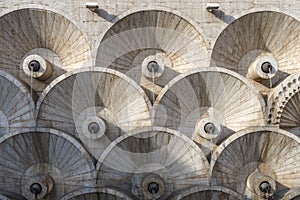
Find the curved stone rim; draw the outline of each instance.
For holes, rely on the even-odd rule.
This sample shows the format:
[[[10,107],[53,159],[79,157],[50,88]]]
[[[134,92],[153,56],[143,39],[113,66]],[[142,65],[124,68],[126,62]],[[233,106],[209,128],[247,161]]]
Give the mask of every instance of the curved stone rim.
[[[237,20],[239,20],[250,15],[251,15],[259,13],[269,12],[270,13],[283,14],[294,19],[294,20],[299,21],[300,19],[297,19],[296,16],[293,16],[289,14],[291,13],[287,14],[286,12],[282,12],[278,10],[273,9],[275,10],[269,9],[271,10],[260,9],[254,8],[251,11],[251,9],[244,12],[246,13],[240,13],[236,16],[235,20],[223,29],[218,35],[217,39],[215,41],[214,45],[212,49],[212,52],[214,52],[215,46],[220,38],[221,34],[222,36],[226,30],[237,23]],[[211,56],[211,61],[213,61],[212,58]]]
[[[122,73],[112,69],[100,67],[85,67],[87,68],[82,68],[73,70],[66,73],[60,76],[55,79],[45,88],[37,102],[36,106],[37,112],[37,117],[39,114],[40,108],[42,105],[44,100],[47,96],[48,94],[51,90],[53,88],[61,82],[74,75],[75,75],[86,72],[100,72],[109,74],[114,75],[128,82],[143,98],[148,108],[149,111],[152,106],[150,101],[148,97],[142,88],[136,82],[131,79],[126,75]]]
[[[300,88],[298,85],[300,81],[300,72],[294,74],[292,74],[285,79],[271,91],[268,98],[269,110],[267,111],[271,115],[269,119],[270,121],[268,122],[275,124],[280,124],[281,118],[281,116],[285,108],[285,107],[291,98],[295,95],[300,92]],[[274,106],[272,105],[275,104]]]
[[[22,82],[12,75],[2,70],[0,70],[0,76],[4,77],[5,78],[9,81],[11,82],[19,88],[26,97],[26,98],[30,104],[30,105],[34,110],[35,106],[35,105],[32,97],[29,90],[28,86],[22,83]]]
[[[87,161],[92,172],[93,170],[94,172],[95,168],[92,158],[86,149],[79,141],[69,134],[65,133],[62,131],[51,128],[40,128],[36,127],[34,128],[24,128],[17,131],[14,131],[9,133],[5,135],[0,138],[0,145],[7,140],[16,136],[23,134],[27,134],[36,132],[40,132],[42,134],[53,134],[57,136],[61,137],[65,139],[71,143],[73,145],[80,151],[82,155]]]
[[[34,9],[42,11],[43,10],[52,12],[61,16],[65,18],[71,22],[83,35],[86,40],[87,43],[90,50],[90,53],[88,54],[91,54],[91,48],[88,42],[88,38],[86,33],[82,31],[82,30],[79,25],[79,22],[72,18],[69,14],[62,11],[58,9],[44,5],[36,4],[34,3],[29,5],[27,4],[23,4],[15,6],[12,6],[8,8],[1,12],[0,17],[0,18],[4,16],[13,12],[22,10],[31,9],[35,10]]]
[[[185,20],[188,23],[198,32],[201,37],[201,38],[205,44],[205,50],[209,56],[208,47],[208,40],[207,42],[204,36],[205,35],[200,26],[190,17],[181,13],[180,11],[168,7],[149,5],[146,6],[148,7],[142,6],[135,6],[126,11],[122,13],[111,21],[112,22],[111,26],[109,26],[105,32],[100,35],[100,39],[95,46],[96,46],[98,50],[100,46],[107,33],[113,27],[124,18],[128,17],[133,14],[144,11],[158,11],[167,12],[176,15],[181,18]],[[98,52],[96,50],[96,58],[97,56]]]
[[[297,188],[292,188],[286,193],[284,195],[281,199],[282,200],[291,200],[296,197],[299,197],[300,195],[300,187],[295,187]]]
[[[30,125],[27,127],[35,127],[37,122],[36,118],[35,107],[35,103],[33,99],[33,96],[35,95],[31,95],[30,88],[24,83],[16,77],[2,70],[0,70],[0,76],[4,78],[9,82],[10,82],[16,86],[21,92],[25,97],[24,99],[20,99],[20,101],[27,101],[26,103],[31,109],[30,113],[31,112],[32,113],[30,118],[29,118],[24,121],[30,122]],[[10,127],[10,122],[8,122],[8,123]],[[9,99],[8,101],[10,101]],[[7,128],[9,128],[8,126]]]
[[[300,18],[296,15],[293,13],[289,13],[284,10],[280,10],[279,8],[272,7],[267,9],[263,8],[252,8],[245,10],[247,11],[242,11],[237,14],[233,16],[236,19],[231,23],[234,23],[234,21],[242,17],[252,13],[263,12],[270,12],[281,13],[291,17],[297,20],[298,21],[300,21]],[[226,29],[230,24],[225,28]]]
[[[280,84],[281,80],[294,72],[290,65],[285,61],[286,57],[281,57],[278,53],[282,54],[282,44],[292,46],[292,44],[288,38],[298,38],[297,35],[293,34],[294,26],[300,26],[300,21],[293,16],[289,15],[291,13],[282,12],[278,10],[254,9],[254,12],[248,12],[244,15],[240,16],[221,31],[216,39],[212,49],[210,67],[218,66],[222,66],[237,72],[250,79],[253,73],[253,71],[250,66],[254,64],[258,57],[255,53],[269,52],[273,55],[278,64],[277,69],[277,75],[273,77],[272,81],[268,81],[268,75],[271,79],[270,73],[262,79],[253,77],[255,79],[254,82],[258,83],[258,88],[262,91],[268,92],[272,89],[274,85]],[[239,38],[230,38],[226,40],[227,36],[234,32],[242,27],[247,31],[250,31],[249,27],[253,29],[254,27],[259,26],[264,30],[262,23],[264,21],[272,21],[271,18],[278,19],[280,22],[274,24],[276,29],[280,28],[281,23],[286,22],[286,28],[277,34],[281,42],[276,41],[269,33],[270,31],[267,26],[265,31],[257,32],[256,33],[261,41],[264,41],[264,47],[260,44],[256,43],[249,46],[244,41],[248,39],[253,39],[253,35],[245,34],[242,31],[234,35]],[[293,54],[291,59],[294,65],[297,61],[297,49],[293,48],[287,48],[284,52],[289,52]],[[234,49],[233,51],[232,58],[227,61],[226,55],[230,55],[231,51],[225,50],[224,45],[228,49]],[[242,43],[245,48],[240,52],[236,50]],[[257,22],[256,24],[251,23],[252,17]],[[254,60],[254,56],[256,57],[255,61],[250,64],[249,62]],[[236,39],[240,43],[234,42]],[[265,74],[266,74],[262,72],[261,75]],[[282,36],[286,34],[286,37]]]
[[[59,198],[59,200],[68,200],[73,198],[76,197],[86,194],[99,193],[104,193],[116,196],[126,200],[131,200],[135,199],[131,197],[126,194],[114,189],[110,188],[81,188],[83,189],[76,190],[69,193]]]
[[[239,199],[246,199],[245,197],[231,189],[223,186],[206,186],[202,185],[200,186],[192,187],[192,188],[182,191],[181,190],[179,194],[177,194],[167,199],[172,200],[179,200],[183,198],[193,194],[195,193],[207,191],[213,191],[225,193],[235,197]]]
[[[82,24],[80,27],[80,23],[67,13],[55,8],[44,5],[41,5],[33,3],[34,4],[25,4],[16,6],[8,7],[10,8],[4,10],[0,15],[0,19],[6,16],[15,12],[19,12],[23,10],[31,10],[39,12],[43,12],[44,11],[49,12],[62,18],[65,19],[72,24],[77,31],[81,34],[82,38],[87,49],[85,52],[84,60],[83,58],[81,61],[77,61],[76,63],[81,63],[80,65],[82,68],[84,64],[87,63],[91,64],[92,62],[92,50],[87,32],[83,32]],[[73,65],[74,63],[66,65],[63,65],[63,69],[66,66]],[[53,52],[54,52],[52,48],[46,48]],[[44,48],[46,47],[41,46],[37,48]]]
[[[275,127],[256,127],[252,128],[249,128],[239,131],[232,135],[219,145],[213,152],[211,159],[211,174],[213,174],[214,169],[216,162],[223,152],[231,143],[244,136],[250,134],[254,134],[258,132],[274,132],[288,137],[294,140],[300,144],[300,138],[289,132]]]
[[[125,134],[119,137],[112,142],[106,149],[102,154],[98,160],[96,167],[96,170],[99,171],[105,159],[114,147],[124,140],[130,137],[143,132],[149,131],[166,132],[174,135],[178,137],[184,141],[196,150],[196,151],[201,157],[202,164],[203,164],[206,171],[207,177],[206,177],[209,182],[209,180],[211,175],[209,171],[210,166],[206,157],[202,151],[193,141],[183,134],[177,131],[167,128],[163,127],[159,127],[153,126],[155,127],[144,127],[140,129],[136,129]]]
[[[169,90],[173,86],[183,79],[196,74],[198,73],[209,72],[217,72],[221,73],[226,74],[235,78],[239,80],[249,87],[253,93],[259,97],[260,97],[259,100],[261,104],[262,110],[262,112],[265,107],[265,103],[263,99],[263,98],[258,90],[248,79],[237,73],[233,71],[229,70],[225,68],[213,67],[205,67],[207,68],[202,68],[194,69],[184,73],[180,74],[173,79],[161,90],[156,99],[153,106],[154,106],[154,110],[157,110],[157,108],[159,105],[161,100],[164,96]]]

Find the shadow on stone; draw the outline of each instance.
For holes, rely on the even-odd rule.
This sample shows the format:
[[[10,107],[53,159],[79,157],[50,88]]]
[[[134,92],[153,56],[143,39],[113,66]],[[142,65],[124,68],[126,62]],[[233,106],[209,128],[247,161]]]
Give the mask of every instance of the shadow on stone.
[[[211,13],[216,17],[222,21],[228,24],[232,23],[235,19],[233,16],[227,15],[222,11],[220,10],[209,10],[210,14]]]
[[[110,14],[105,10],[103,9],[96,9],[94,12],[99,16],[107,21],[112,22],[114,22],[118,20],[118,17],[116,15]]]

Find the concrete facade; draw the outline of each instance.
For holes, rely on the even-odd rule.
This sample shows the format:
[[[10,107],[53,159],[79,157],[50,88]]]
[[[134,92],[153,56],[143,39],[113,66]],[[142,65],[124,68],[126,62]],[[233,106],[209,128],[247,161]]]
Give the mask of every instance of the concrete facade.
[[[161,1],[135,0],[93,1],[91,5],[98,2],[98,7],[87,8],[86,1],[77,0],[59,1],[11,1],[5,0],[0,2],[0,199],[6,200],[43,199],[47,200],[124,199],[252,199],[256,200],[271,199],[300,199],[300,92],[300,1],[237,0],[211,1],[179,0]],[[217,9],[207,9],[208,3],[219,4]]]

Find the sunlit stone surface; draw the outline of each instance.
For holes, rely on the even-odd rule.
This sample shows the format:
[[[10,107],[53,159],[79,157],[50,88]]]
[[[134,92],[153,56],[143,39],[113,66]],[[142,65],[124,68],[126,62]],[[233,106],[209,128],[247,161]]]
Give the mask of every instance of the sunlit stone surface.
[[[47,1],[31,0],[0,0],[0,200],[155,200],[239,200],[243,199],[264,200],[291,200],[300,199],[300,19],[300,1],[242,0],[211,1],[207,0],[163,0],[159,1],[141,0],[113,0],[88,2],[81,0],[64,1],[58,0]]]

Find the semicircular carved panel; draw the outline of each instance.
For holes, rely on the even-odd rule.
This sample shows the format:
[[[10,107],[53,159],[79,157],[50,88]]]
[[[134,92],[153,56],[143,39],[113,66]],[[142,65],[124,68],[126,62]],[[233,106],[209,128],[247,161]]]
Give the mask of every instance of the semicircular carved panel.
[[[172,200],[187,200],[206,199],[213,199],[220,200],[218,199],[227,200],[246,200],[247,198],[228,188],[221,186],[197,186],[189,189],[177,192],[178,194],[173,195],[173,197],[167,199]]]
[[[261,128],[251,128],[238,132],[227,139],[213,152],[211,165],[212,173],[212,185],[219,185],[228,187],[235,191],[252,199],[266,197],[276,198],[281,192],[297,186],[299,181],[298,171],[300,170],[299,160],[300,158],[299,153],[300,139],[290,133],[277,128],[263,127]]]
[[[282,129],[287,130],[291,132],[300,137],[299,131],[300,129],[300,95],[299,91],[300,89],[299,84],[300,76],[299,72],[291,75],[283,81],[269,94],[268,103],[268,123],[278,125]]]
[[[86,68],[67,73],[57,79],[45,89],[38,102],[38,112],[37,127],[51,127],[65,131],[79,138],[89,150],[92,155],[97,158],[113,140],[128,131],[145,126],[151,126],[150,104],[148,99],[142,88],[126,76],[114,70],[105,68]]]
[[[240,74],[251,79],[257,79],[264,85],[268,87],[276,85],[284,78],[293,73],[299,71],[299,44],[299,40],[300,22],[294,18],[282,13],[271,11],[261,11],[248,14],[239,18],[225,28],[218,38],[213,48],[211,65],[213,66],[224,67],[239,73]],[[261,69],[263,62],[269,62],[273,68],[271,69],[266,68],[265,70]],[[255,67],[252,69],[251,65],[257,65],[259,69]],[[259,74],[254,75],[254,71]],[[271,78],[271,84],[269,79],[269,77]],[[258,75],[261,77],[254,77]]]
[[[41,128],[22,129],[18,132],[8,134],[0,138],[1,159],[0,178],[0,190],[10,192],[21,194],[28,199],[35,199],[35,194],[31,191],[34,184],[38,187],[41,187],[41,191],[37,195],[37,199],[57,199],[65,193],[81,187],[85,185],[90,187],[95,185],[95,178],[93,174],[94,166],[92,159],[82,145],[74,138],[67,134],[53,129]]]
[[[68,71],[82,67],[83,63],[87,60],[90,55],[90,48],[87,39],[77,26],[67,17],[49,10],[30,7],[32,8],[23,8],[7,13],[0,17],[0,41],[1,45],[0,50],[0,68],[5,71],[18,77],[32,86],[34,90],[41,92],[54,78]],[[43,80],[35,79],[35,75],[41,74],[42,69],[35,71],[31,71],[32,75],[28,73],[29,63],[26,64],[26,58],[32,55],[35,56],[32,60],[42,60],[36,59],[36,55],[41,56],[48,68],[46,75]]]
[[[76,190],[69,193],[60,198],[60,200],[97,200],[101,199],[110,200],[124,200],[124,199],[128,200],[132,200],[135,198],[130,197],[127,195],[121,192],[111,188],[81,188],[83,189]]]
[[[0,89],[1,93],[0,98],[0,137],[8,133],[19,129],[20,128],[26,128],[35,126],[35,117],[34,112],[35,106],[34,102],[30,93],[30,89],[26,87],[26,85],[21,82],[13,76],[1,70],[0,71]]]
[[[209,180],[209,165],[205,156],[198,146],[186,137],[178,132],[162,127],[145,127],[145,128],[133,131],[118,138],[108,147],[98,160],[97,168],[98,172],[98,184],[107,187],[112,187],[118,185],[122,191],[126,191],[127,193],[131,193],[140,199],[148,199],[157,198],[165,199],[174,191],[196,185],[200,184],[207,185]]]
[[[159,10],[146,10],[135,12],[124,17],[115,23],[105,34],[98,48],[96,63],[97,66],[112,68],[127,75],[145,88],[150,98],[151,92],[158,93],[165,84],[178,74],[198,67],[209,67],[208,54],[205,42],[198,30],[188,21],[182,17],[176,14],[158,9]],[[153,72],[147,65],[153,61],[157,63],[157,69]]]
[[[62,12],[38,5],[23,8],[7,12],[0,15],[0,122],[0,200],[18,200],[55,199],[65,200],[102,199],[246,199],[299,199],[300,168],[299,159],[300,128],[299,58],[300,22],[288,15],[272,11],[262,11],[248,14],[239,18],[225,28],[218,38],[213,49],[210,63],[207,46],[196,23],[166,9],[141,8],[114,22],[104,35],[92,58],[89,42],[75,21]],[[261,93],[268,94],[268,103],[266,107]],[[94,58],[97,67],[89,67]],[[36,95],[40,96],[35,107]]]
[[[262,126],[266,124],[264,113],[265,106],[261,95],[256,88],[243,77],[229,70],[220,68],[204,68],[185,73],[172,80],[161,92],[158,96],[154,105],[155,111],[154,124],[158,126],[163,126],[180,131],[204,147],[210,149],[212,149],[230,135],[237,131],[247,127],[251,127]],[[204,152],[208,151],[203,148]]]

